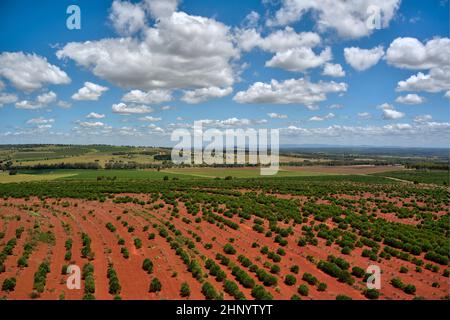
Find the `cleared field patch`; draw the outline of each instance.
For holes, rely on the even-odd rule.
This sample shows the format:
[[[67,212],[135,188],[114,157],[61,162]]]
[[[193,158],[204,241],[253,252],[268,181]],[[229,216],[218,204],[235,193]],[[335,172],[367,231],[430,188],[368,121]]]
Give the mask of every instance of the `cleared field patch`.
[[[393,171],[397,171],[403,168],[403,166],[386,166],[364,165],[356,165],[352,166],[315,166],[293,167],[285,167],[286,170],[297,172],[310,172],[326,174],[342,174],[349,175],[368,174],[381,173]]]
[[[0,183],[12,183],[23,182],[42,181],[60,179],[92,180],[136,180],[155,179],[155,180],[167,178],[172,179],[176,178],[181,179],[185,179],[190,178],[185,175],[153,170],[102,170],[68,169],[56,169],[54,170],[21,170],[15,175],[10,175],[6,172],[0,173]]]
[[[222,178],[230,176],[236,178],[249,178],[268,177],[266,176],[262,176],[261,173],[260,168],[248,167],[243,168],[176,168],[172,169],[164,170],[164,172],[176,174],[187,175],[208,178],[215,178],[217,177]],[[291,170],[290,167],[282,167],[274,177],[282,177],[313,176],[317,176],[326,175],[327,173],[305,171],[301,171]]]
[[[75,174],[71,173],[59,173],[37,174],[22,174],[10,175],[6,172],[3,173],[0,173],[0,183],[16,183],[20,182],[39,181],[52,180],[62,178],[67,178]]]
[[[160,171],[152,170],[58,170],[58,172],[62,172],[67,173],[71,172],[74,174],[63,179],[77,179],[88,180],[102,178],[106,178],[127,179],[163,179],[167,176],[169,179],[178,178],[187,178],[182,175]]]

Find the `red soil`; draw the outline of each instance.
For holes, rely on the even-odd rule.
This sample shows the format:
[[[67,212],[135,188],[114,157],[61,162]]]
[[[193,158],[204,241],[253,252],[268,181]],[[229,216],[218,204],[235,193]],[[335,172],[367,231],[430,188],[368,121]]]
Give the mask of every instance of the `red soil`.
[[[116,204],[109,199],[103,203],[92,201],[74,199],[46,200],[52,209],[45,209],[36,197],[26,202],[22,199],[0,199],[0,206],[7,202],[14,207],[1,207],[0,214],[1,219],[0,230],[5,229],[5,236],[0,245],[13,237],[16,228],[23,225],[26,230],[33,228],[34,220],[39,220],[43,231],[51,230],[55,235],[56,240],[54,245],[39,242],[29,259],[29,267],[22,269],[17,268],[17,260],[22,253],[27,230],[18,242],[13,255],[6,260],[7,271],[0,275],[0,283],[7,277],[16,276],[18,285],[13,293],[0,293],[10,299],[29,299],[33,288],[33,277],[40,263],[47,257],[51,260],[51,271],[47,276],[46,289],[39,299],[57,299],[62,292],[66,299],[81,299],[83,295],[84,281],[81,290],[68,290],[65,283],[67,276],[61,274],[62,265],[70,263],[64,260],[65,250],[64,243],[69,238],[73,239],[72,262],[81,267],[89,261],[81,257],[81,233],[87,233],[92,239],[91,247],[96,256],[93,261],[96,290],[95,299],[112,299],[109,289],[107,274],[108,265],[112,263],[117,273],[122,289],[120,295],[123,299],[180,299],[180,285],[187,281],[191,290],[190,299],[204,299],[201,289],[201,283],[194,278],[181,259],[152,225],[160,225],[169,220],[182,235],[195,243],[197,252],[188,250],[200,263],[206,274],[202,257],[215,260],[216,253],[224,254],[222,248],[232,237],[238,254],[229,256],[233,262],[244,270],[259,284],[257,277],[238,262],[237,255],[243,254],[259,267],[268,271],[263,262],[273,262],[260,252],[260,247],[267,246],[271,252],[281,247],[274,242],[274,236],[268,237],[253,230],[253,220],[241,222],[237,215],[230,219],[240,225],[239,231],[229,228],[221,229],[216,225],[203,220],[199,223],[193,223],[195,217],[188,213],[184,204],[179,202],[178,206],[180,218],[170,219],[169,204],[161,209],[153,209],[154,203],[144,206],[132,203]],[[364,268],[371,264],[378,264],[382,270],[381,299],[410,299],[414,297],[394,288],[389,282],[394,277],[400,277],[404,283],[416,285],[417,295],[430,299],[438,299],[448,294],[448,278],[442,277],[442,272],[434,273],[424,268],[421,274],[415,271],[415,265],[395,258],[374,262],[361,256],[362,248],[357,248],[348,255],[342,255],[337,245],[327,246],[322,238],[317,246],[298,247],[297,240],[302,234],[301,225],[295,225],[293,234],[287,237],[288,245],[283,249],[287,252],[279,264],[278,286],[266,288],[276,299],[288,299],[297,292],[298,285],[307,283],[300,278],[307,271],[329,287],[320,293],[315,286],[309,286],[309,296],[302,299],[334,299],[340,293],[356,299],[365,299],[362,292],[366,285],[359,280],[352,286],[340,282],[320,270],[306,257],[311,256],[317,261],[326,260],[328,255],[343,257],[353,266]],[[294,264],[300,267],[296,285],[290,286],[284,284],[284,278]],[[251,290],[240,285],[232,274],[230,268],[220,265],[227,277],[237,283],[247,299],[251,299]],[[412,219],[401,219],[392,214],[384,214],[377,212],[378,216],[390,221],[412,224],[418,223]],[[154,276],[160,279],[163,285],[160,293],[149,293],[149,283]],[[359,195],[334,195],[343,199],[354,200],[376,198],[373,194],[366,193]],[[39,217],[31,217],[27,211],[18,207],[25,204],[38,206]],[[141,268],[144,258],[150,258],[154,264],[154,271],[150,275]],[[130,253],[129,259],[125,259],[120,252],[121,246],[117,243],[119,238],[123,238]],[[308,199],[303,196],[275,195],[284,199],[299,199],[301,204]],[[219,291],[223,291],[223,284],[217,282],[210,276],[207,280]],[[126,194],[147,202],[149,195]],[[136,237],[142,240],[142,247],[138,250],[133,242]],[[410,271],[405,274],[399,274],[400,266],[406,266]],[[108,222],[116,227],[114,234],[105,227]],[[67,233],[62,226],[62,222],[71,225],[71,231]],[[5,218],[20,214],[21,221]],[[201,236],[202,241],[197,243],[191,233]],[[402,203],[397,205],[407,205],[413,199],[402,199]],[[156,233],[156,239],[148,240],[148,233]],[[329,219],[326,224],[332,228],[337,226]],[[208,242],[214,247],[208,250],[203,247]],[[183,216],[193,222],[189,224],[182,221]],[[433,281],[439,283],[439,288],[432,288]],[[316,203],[330,204],[328,200],[320,200]],[[270,228],[266,220],[264,224],[265,232]],[[128,233],[128,226],[134,226],[135,230]],[[284,228],[289,226],[279,221],[279,226]],[[259,248],[251,248],[254,242],[259,244]],[[224,299],[233,299],[226,292]],[[127,228],[121,224],[124,220],[128,222]],[[66,201],[71,204],[67,207],[61,205]],[[144,232],[144,226],[149,226],[148,230]]]

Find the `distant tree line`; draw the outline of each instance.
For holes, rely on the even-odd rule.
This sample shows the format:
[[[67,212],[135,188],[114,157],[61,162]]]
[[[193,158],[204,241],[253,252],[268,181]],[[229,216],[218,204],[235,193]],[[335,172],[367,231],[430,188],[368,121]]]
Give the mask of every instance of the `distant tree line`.
[[[64,163],[46,164],[24,165],[14,165],[0,164],[0,170],[7,170],[11,171],[24,170],[43,170],[66,169],[101,169],[100,164],[95,162],[87,162],[85,163]]]
[[[447,163],[439,163],[427,162],[423,162],[425,163],[406,164],[405,167],[409,169],[426,170],[450,170],[450,165]]]

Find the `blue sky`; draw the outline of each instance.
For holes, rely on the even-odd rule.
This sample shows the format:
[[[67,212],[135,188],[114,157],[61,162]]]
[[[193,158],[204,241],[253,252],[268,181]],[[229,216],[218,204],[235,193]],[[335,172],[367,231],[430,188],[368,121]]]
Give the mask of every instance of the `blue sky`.
[[[176,128],[190,128],[195,120],[203,120],[205,126],[219,129],[232,128],[278,128],[282,144],[373,145],[383,146],[447,147],[450,136],[449,102],[450,94],[450,41],[448,37],[449,1],[391,0],[334,1],[326,0],[312,4],[302,0],[216,1],[211,0],[77,1],[19,1],[2,1],[0,6],[0,143],[98,143],[140,145],[171,145],[170,134]],[[77,4],[81,11],[81,30],[69,30],[66,26],[67,6]],[[379,28],[370,28],[370,7],[381,14]]]

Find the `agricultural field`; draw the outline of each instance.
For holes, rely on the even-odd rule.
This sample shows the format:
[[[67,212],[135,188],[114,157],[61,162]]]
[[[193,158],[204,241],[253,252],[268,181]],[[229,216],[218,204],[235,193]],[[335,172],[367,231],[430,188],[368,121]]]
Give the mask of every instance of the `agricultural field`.
[[[390,172],[378,173],[376,175],[397,179],[409,181],[416,183],[436,184],[441,185],[449,185],[449,177],[450,179],[449,171],[441,170],[424,171],[414,170],[403,170],[401,171],[394,171]]]
[[[12,166],[17,167],[30,166],[57,165],[62,163],[67,164],[94,163],[98,164],[101,168],[105,167],[107,163],[127,163],[150,164],[161,162],[153,156],[167,153],[167,149],[146,147],[111,146],[103,145],[78,146],[70,145],[33,145],[13,146],[5,145],[0,147],[0,162],[5,163],[10,162]]]
[[[448,299],[449,264],[449,191],[445,186],[407,183],[373,175],[333,175],[251,178],[215,179],[191,176],[170,170],[179,179],[165,178],[170,172],[151,172],[160,175],[150,179],[101,179],[81,175],[76,179],[69,177],[48,181],[0,184],[0,299],[218,299],[282,299],[323,300],[346,299],[381,299],[385,300]],[[381,268],[381,289],[367,289],[365,281],[368,276],[366,268],[375,264]],[[80,289],[69,289],[66,285],[69,265],[77,265],[82,273]],[[204,169],[206,176],[217,177],[216,169]]]
[[[189,167],[185,168],[171,168],[159,170],[153,169],[132,170],[98,169],[63,169],[29,170],[20,170],[14,175],[9,175],[7,171],[0,173],[0,183],[35,181],[62,179],[75,179],[79,180],[104,179],[108,180],[115,179],[123,180],[124,179],[162,179],[167,176],[170,179],[222,178],[228,177],[235,178],[260,178],[260,168],[254,167],[230,168],[194,167]],[[281,167],[275,177],[301,177],[316,176],[339,175],[363,175],[378,172],[388,172],[399,169],[399,167],[387,166],[353,166],[331,167],[324,166],[296,167]]]
[[[222,178],[226,177],[241,178],[257,178],[262,177],[260,173],[260,168],[249,167],[239,168],[192,168],[179,168],[167,169],[163,172],[182,175],[187,175],[196,177],[211,178]],[[293,167],[281,167],[279,171],[274,176],[278,177],[301,176],[320,176],[330,174],[325,172],[305,170],[297,170]]]

